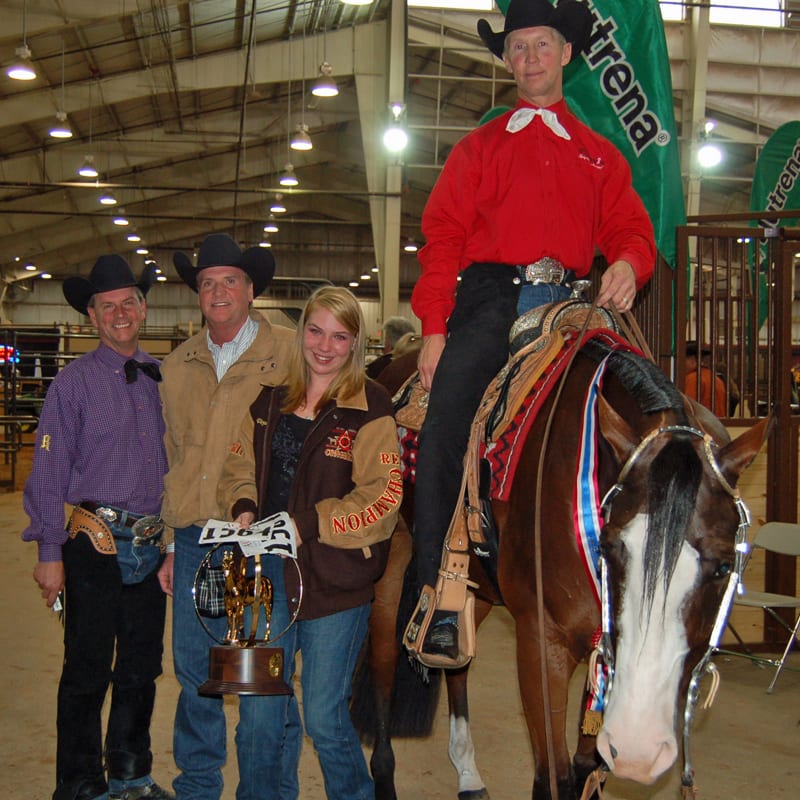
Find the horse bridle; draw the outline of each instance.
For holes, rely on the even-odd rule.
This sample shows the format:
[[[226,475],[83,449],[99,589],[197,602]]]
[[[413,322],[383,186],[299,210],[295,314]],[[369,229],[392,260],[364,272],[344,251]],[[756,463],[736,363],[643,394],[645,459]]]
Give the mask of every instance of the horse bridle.
[[[722,473],[712,450],[713,439],[710,435],[694,427],[683,425],[671,425],[657,428],[648,433],[636,447],[622,467],[616,481],[607,492],[601,503],[605,524],[609,524],[613,499],[622,491],[624,483],[634,465],[646,448],[659,436],[683,433],[701,438],[706,460],[715,476],[725,491],[733,500],[739,516],[739,523],[735,536],[735,550],[734,567],[719,606],[706,651],[692,672],[688,687],[683,722],[683,745],[684,765],[681,778],[682,790],[685,797],[693,797],[693,771],[689,755],[690,728],[699,694],[699,684],[705,672],[712,674],[712,688],[704,706],[709,707],[713,701],[719,682],[719,676],[711,659],[717,649],[727,622],[735,592],[742,593],[741,577],[748,548],[746,535],[751,522],[750,512],[740,495],[738,488],[731,485]],[[600,554],[601,610],[601,634],[594,657],[601,659],[607,670],[605,694],[611,693],[614,671],[614,656],[612,640],[612,619],[611,598],[608,583],[608,569],[605,557]]]

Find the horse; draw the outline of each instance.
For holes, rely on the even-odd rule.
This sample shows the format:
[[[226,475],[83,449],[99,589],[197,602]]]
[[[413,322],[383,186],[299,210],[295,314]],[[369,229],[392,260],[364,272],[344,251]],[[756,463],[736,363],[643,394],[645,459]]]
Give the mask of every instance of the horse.
[[[681,394],[651,361],[634,353],[587,345],[578,351],[527,431],[509,497],[490,501],[499,540],[495,582],[472,553],[469,577],[476,582],[476,626],[498,601],[504,603],[515,621],[519,688],[535,764],[531,795],[536,800],[575,800],[599,767],[642,784],[651,784],[683,755],[682,784],[692,787],[688,732],[699,683],[723,628],[742,563],[740,550],[749,517],[735,487],[739,477],[766,440],[770,420],[762,420],[733,441],[712,414]],[[428,735],[437,691],[407,676],[407,658],[401,655],[396,633],[410,618],[399,589],[412,552],[407,529],[396,532],[386,572],[377,586],[367,653],[356,675],[351,713],[364,741],[374,746],[370,762],[377,800],[395,800],[392,736]],[[487,800],[490,795],[476,767],[470,732],[466,668],[445,671],[450,711],[450,757],[459,774],[459,800]],[[605,666],[598,681],[606,683],[605,710],[599,730],[579,732],[577,750],[571,759],[566,740],[567,691],[573,671],[594,652]],[[596,472],[590,482],[602,508],[599,541],[599,589],[587,576],[586,557],[575,534],[576,464],[587,439],[595,448]],[[598,384],[599,363],[604,370],[596,395],[596,430],[584,425],[589,387]],[[413,512],[413,486],[408,486],[401,513],[409,530]]]

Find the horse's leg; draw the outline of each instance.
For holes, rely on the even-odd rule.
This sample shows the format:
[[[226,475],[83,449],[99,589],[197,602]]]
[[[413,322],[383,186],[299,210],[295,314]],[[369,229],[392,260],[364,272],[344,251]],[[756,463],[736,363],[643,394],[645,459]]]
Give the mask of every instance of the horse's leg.
[[[550,724],[546,722],[537,626],[534,606],[521,615],[515,615],[518,677],[521,697],[535,762],[535,775],[532,796],[535,800],[576,800],[575,780],[566,739],[566,722],[568,698],[568,684],[576,665],[569,651],[560,641],[558,635],[547,636],[548,680],[550,707]],[[548,728],[551,736],[558,796],[553,798],[550,782],[550,765],[547,747]]]
[[[394,781],[395,760],[390,737],[391,701],[396,663],[400,653],[400,647],[396,634],[396,622],[405,571],[410,560],[412,548],[411,536],[401,518],[392,539],[391,549],[385,572],[375,586],[375,594],[369,622],[369,661],[373,684],[376,722],[375,741],[370,762],[370,769],[374,780],[376,800],[396,800]]]
[[[475,759],[475,752],[470,729],[467,688],[468,666],[459,670],[445,670],[450,723],[449,756],[458,774],[459,785],[458,800],[488,800],[490,796],[479,773]],[[475,606],[475,624],[477,629],[493,606],[477,598]]]

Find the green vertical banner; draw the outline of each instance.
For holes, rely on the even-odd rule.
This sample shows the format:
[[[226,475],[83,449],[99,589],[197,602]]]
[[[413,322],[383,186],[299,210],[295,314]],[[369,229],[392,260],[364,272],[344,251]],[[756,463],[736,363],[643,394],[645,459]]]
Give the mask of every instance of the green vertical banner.
[[[584,0],[594,16],[593,32],[586,52],[565,69],[564,93],[572,110],[582,121],[614,143],[630,164],[634,186],[642,199],[654,227],[657,247],[663,258],[674,268],[676,255],[676,227],[685,224],[686,216],[673,104],[670,66],[663,24],[658,0]],[[498,7],[505,14],[510,0],[497,0]]]
[[[800,121],[791,121],[779,127],[767,141],[758,157],[751,189],[750,211],[764,211],[800,208]],[[757,278],[759,282],[759,295],[758,324],[759,330],[768,316],[767,297],[766,253],[764,248],[759,248]],[[792,226],[797,224],[798,219],[771,219],[767,217],[750,224],[763,227]]]
[[[778,128],[765,144],[757,160],[751,191],[750,211],[782,210],[800,208],[800,121],[791,121]],[[798,219],[760,220],[759,225],[764,227],[787,226],[796,226]]]

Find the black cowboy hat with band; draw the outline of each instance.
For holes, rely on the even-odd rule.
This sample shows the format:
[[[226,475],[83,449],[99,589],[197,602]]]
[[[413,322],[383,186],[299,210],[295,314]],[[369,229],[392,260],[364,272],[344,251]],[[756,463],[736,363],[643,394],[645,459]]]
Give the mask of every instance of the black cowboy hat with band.
[[[88,277],[76,276],[65,279],[62,288],[65,299],[74,309],[83,314],[87,314],[88,303],[93,295],[123,288],[137,287],[145,296],[154,283],[156,274],[152,265],[146,265],[139,280],[137,281],[130,266],[125,259],[118,255],[101,255],[95,263]]]
[[[196,267],[185,253],[179,251],[174,254],[173,261],[180,277],[193,291],[198,292],[197,277],[202,269],[227,266],[242,269],[250,278],[253,285],[253,294],[256,298],[267,288],[275,272],[275,258],[267,249],[256,246],[243,251],[228,234],[219,233],[207,236],[200,247]]]
[[[593,16],[587,5],[577,0],[562,0],[555,6],[548,0],[511,0],[506,13],[504,29],[500,32],[494,32],[486,19],[480,19],[477,24],[477,30],[480,37],[489,50],[499,58],[503,57],[505,38],[508,33],[519,29],[544,26],[554,28],[572,45],[571,61],[575,59],[583,50],[589,41],[593,25]]]

